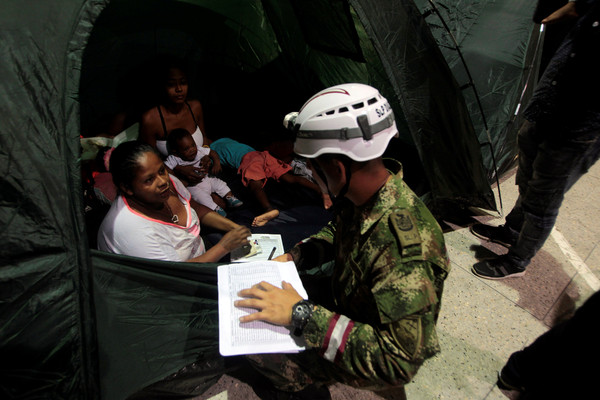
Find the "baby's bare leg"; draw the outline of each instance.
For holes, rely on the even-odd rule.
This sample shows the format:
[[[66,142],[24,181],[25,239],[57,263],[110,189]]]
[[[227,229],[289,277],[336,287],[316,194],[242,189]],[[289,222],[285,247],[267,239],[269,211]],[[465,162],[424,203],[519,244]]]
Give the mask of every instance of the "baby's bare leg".
[[[265,212],[254,219],[252,226],[263,226],[269,221],[275,218],[279,215],[279,211],[273,208],[263,188],[263,182],[258,180],[249,180],[248,187],[257,201],[261,207]]]
[[[253,223],[252,221],[252,226],[262,226],[264,225],[271,220],[277,218],[278,214],[279,216],[279,212],[276,208],[266,212],[254,218]]]
[[[259,204],[261,208],[265,211],[269,211],[273,209],[263,188],[263,181],[259,180],[249,180],[247,186],[250,190],[252,194]]]

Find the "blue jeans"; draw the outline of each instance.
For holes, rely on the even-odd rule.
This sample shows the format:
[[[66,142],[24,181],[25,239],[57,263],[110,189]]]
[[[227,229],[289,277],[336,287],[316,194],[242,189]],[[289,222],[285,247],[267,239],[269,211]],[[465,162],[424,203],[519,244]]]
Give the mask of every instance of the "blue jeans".
[[[519,234],[518,242],[508,251],[508,258],[521,267],[526,267],[548,238],[554,225],[565,194],[581,176],[585,174],[600,156],[600,134],[598,130],[576,135],[568,132],[558,132],[551,126],[544,127],[525,120],[519,131],[518,136],[519,153],[516,180],[519,191],[519,196],[515,205],[506,218],[506,226]]]

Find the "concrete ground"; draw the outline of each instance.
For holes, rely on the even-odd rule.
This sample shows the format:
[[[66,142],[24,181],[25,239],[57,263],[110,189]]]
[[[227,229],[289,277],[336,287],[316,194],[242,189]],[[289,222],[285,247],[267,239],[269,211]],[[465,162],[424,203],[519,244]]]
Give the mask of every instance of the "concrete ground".
[[[447,223],[445,238],[452,266],[452,270],[446,282],[442,309],[438,325],[442,350],[437,356],[425,362],[413,382],[406,386],[407,399],[414,400],[449,399],[489,400],[516,399],[516,394],[499,390],[496,385],[497,373],[511,353],[526,346],[560,319],[568,315],[594,292],[600,289],[600,202],[600,163],[597,163],[568,193],[562,207],[553,233],[527,269],[526,276],[498,281],[480,279],[471,273],[471,266],[480,259],[495,253],[500,254],[507,251],[504,247],[481,241],[470,233],[468,227]],[[197,400],[258,399],[252,389],[242,381],[226,375]],[[355,389],[342,385],[329,387],[333,399],[371,400],[384,398],[369,392]],[[501,181],[500,188],[504,214],[509,212],[517,197],[513,170]],[[493,224],[503,224],[503,216],[484,216],[475,219]],[[494,187],[497,200],[499,191]],[[385,399],[400,398],[392,395]]]

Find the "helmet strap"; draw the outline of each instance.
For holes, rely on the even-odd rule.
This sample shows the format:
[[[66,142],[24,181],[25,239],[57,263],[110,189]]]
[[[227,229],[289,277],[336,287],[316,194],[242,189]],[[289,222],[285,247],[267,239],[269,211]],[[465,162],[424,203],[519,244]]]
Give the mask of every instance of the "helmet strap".
[[[345,175],[346,181],[344,185],[336,197],[340,198],[341,200],[347,193],[349,188],[350,182],[352,176],[351,171],[351,165],[352,161],[348,158],[344,157],[341,161],[344,166],[345,170]]]
[[[346,157],[340,157],[340,161],[344,165],[346,182],[337,195],[333,195],[329,190],[329,186],[325,174],[321,168],[317,163],[313,163],[313,167],[315,171],[326,185],[334,206],[341,201],[344,197],[348,190],[351,177],[351,160]]]

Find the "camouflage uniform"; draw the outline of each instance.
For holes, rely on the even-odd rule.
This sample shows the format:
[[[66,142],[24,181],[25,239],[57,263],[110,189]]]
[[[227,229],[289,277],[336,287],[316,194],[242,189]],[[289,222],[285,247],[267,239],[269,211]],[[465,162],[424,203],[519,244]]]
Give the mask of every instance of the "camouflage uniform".
[[[252,355],[250,359],[280,390],[297,391],[312,383],[338,381],[357,387],[381,389],[391,386],[401,386],[409,382],[425,359],[437,354],[439,347],[435,326],[440,308],[443,282],[449,271],[449,266],[442,231],[428,209],[403,181],[401,170],[389,179],[379,192],[364,205],[357,207],[349,202],[325,228],[293,249],[299,269],[316,265],[334,259],[333,275],[328,279],[332,299],[328,309],[320,304],[316,308],[310,321],[303,331],[308,350],[296,355]]]

